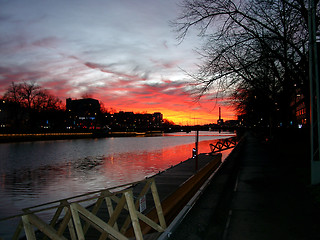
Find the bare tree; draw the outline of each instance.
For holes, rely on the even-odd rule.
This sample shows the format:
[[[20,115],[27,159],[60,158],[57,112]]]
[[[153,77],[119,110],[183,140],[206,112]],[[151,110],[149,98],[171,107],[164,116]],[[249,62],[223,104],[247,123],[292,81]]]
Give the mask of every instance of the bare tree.
[[[37,85],[33,82],[16,83],[12,82],[12,83],[9,87],[4,95],[4,99],[11,102],[19,104],[22,107],[24,107],[30,110],[42,111],[43,110],[58,110],[61,106],[61,100],[51,94],[46,90]]]
[[[198,29],[199,35],[207,40],[201,52],[203,58],[203,62],[197,74],[193,76],[201,90],[200,95],[206,94],[213,86],[221,91],[232,89],[235,97],[243,97],[243,94],[236,94],[247,89],[256,94],[263,93],[263,99],[270,99],[268,102],[277,110],[279,106],[275,107],[276,102],[282,107],[284,117],[288,115],[289,106],[294,89],[297,84],[303,89],[305,96],[308,96],[307,87],[307,75],[308,25],[307,3],[303,0],[278,0],[274,1],[264,0],[184,0],[181,6],[182,12],[180,17],[173,23],[179,34],[178,38],[182,41],[192,27]],[[243,104],[249,99],[244,98]],[[319,0],[316,1],[319,10]],[[316,22],[319,24],[319,17]]]
[[[8,89],[7,90],[3,97],[6,100],[8,100],[15,103],[22,104],[23,100],[22,93],[22,84],[17,84],[13,82],[12,82]]]
[[[60,99],[56,97],[51,94],[46,90],[37,85],[33,82],[15,83],[13,82],[8,88],[6,92],[2,98],[7,102],[8,110],[7,114],[10,114],[11,118],[8,123],[9,123],[14,131],[35,130],[39,129],[44,122],[48,122],[50,118],[50,122],[55,125],[59,125],[57,120],[58,116],[61,116],[62,111],[62,103]]]
[[[41,89],[37,94],[33,100],[33,107],[35,110],[42,111],[50,111],[59,110],[61,109],[62,101],[58,98],[49,93],[47,90],[43,89]]]

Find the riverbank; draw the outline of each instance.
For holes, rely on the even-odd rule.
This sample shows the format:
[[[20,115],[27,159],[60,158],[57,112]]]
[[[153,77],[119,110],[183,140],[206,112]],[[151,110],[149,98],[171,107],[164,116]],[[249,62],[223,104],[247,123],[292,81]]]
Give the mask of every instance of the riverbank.
[[[163,131],[149,131],[145,132],[110,132],[106,133],[96,132],[74,132],[70,133],[64,132],[66,133],[24,133],[4,134],[0,134],[0,143],[18,142],[31,141],[57,140],[75,139],[90,138],[113,137],[140,137],[151,136],[162,135]]]

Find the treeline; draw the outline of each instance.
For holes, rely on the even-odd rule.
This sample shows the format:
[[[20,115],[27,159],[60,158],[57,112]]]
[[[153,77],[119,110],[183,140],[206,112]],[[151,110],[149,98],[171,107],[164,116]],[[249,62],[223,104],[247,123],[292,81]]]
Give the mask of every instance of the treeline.
[[[66,109],[66,105],[58,98],[45,89],[33,82],[24,82],[22,83],[11,83],[2,97],[0,103],[0,132],[5,133],[22,133],[26,132],[30,133],[43,132],[88,131],[96,130],[115,131],[135,131],[160,130],[169,126],[174,125],[174,123],[162,118],[162,114],[138,114],[121,112],[117,113],[112,108],[112,113],[109,113],[104,106],[104,104],[86,96],[82,99],[73,101],[78,104],[74,109]],[[93,101],[95,103],[94,107],[90,105]],[[82,102],[84,100],[83,105],[77,102]]]
[[[26,132],[28,131],[37,132],[41,130],[45,130],[50,120],[52,130],[62,130],[64,123],[65,106],[60,99],[53,95],[47,90],[32,82],[15,83],[13,81],[4,94],[0,103],[1,112],[0,113],[1,132]]]

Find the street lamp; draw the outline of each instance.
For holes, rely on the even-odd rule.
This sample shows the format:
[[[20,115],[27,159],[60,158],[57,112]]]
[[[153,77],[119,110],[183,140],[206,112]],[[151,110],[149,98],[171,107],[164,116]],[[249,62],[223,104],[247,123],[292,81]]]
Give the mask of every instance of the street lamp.
[[[320,156],[319,152],[320,146],[320,97],[319,74],[319,63],[317,45],[317,35],[316,14],[316,5],[314,0],[309,0],[308,4],[309,4],[308,20],[309,32],[309,71],[310,93],[310,117],[311,153],[311,184],[316,184],[320,183]]]

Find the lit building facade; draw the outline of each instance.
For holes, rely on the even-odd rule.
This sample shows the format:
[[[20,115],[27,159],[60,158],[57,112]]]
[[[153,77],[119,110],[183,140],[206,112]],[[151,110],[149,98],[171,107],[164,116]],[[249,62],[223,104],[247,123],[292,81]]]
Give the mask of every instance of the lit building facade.
[[[69,98],[66,101],[66,124],[68,129],[95,129],[100,128],[99,122],[99,118],[101,114],[100,105],[99,101],[95,99],[90,98],[71,100],[73,99]]]

